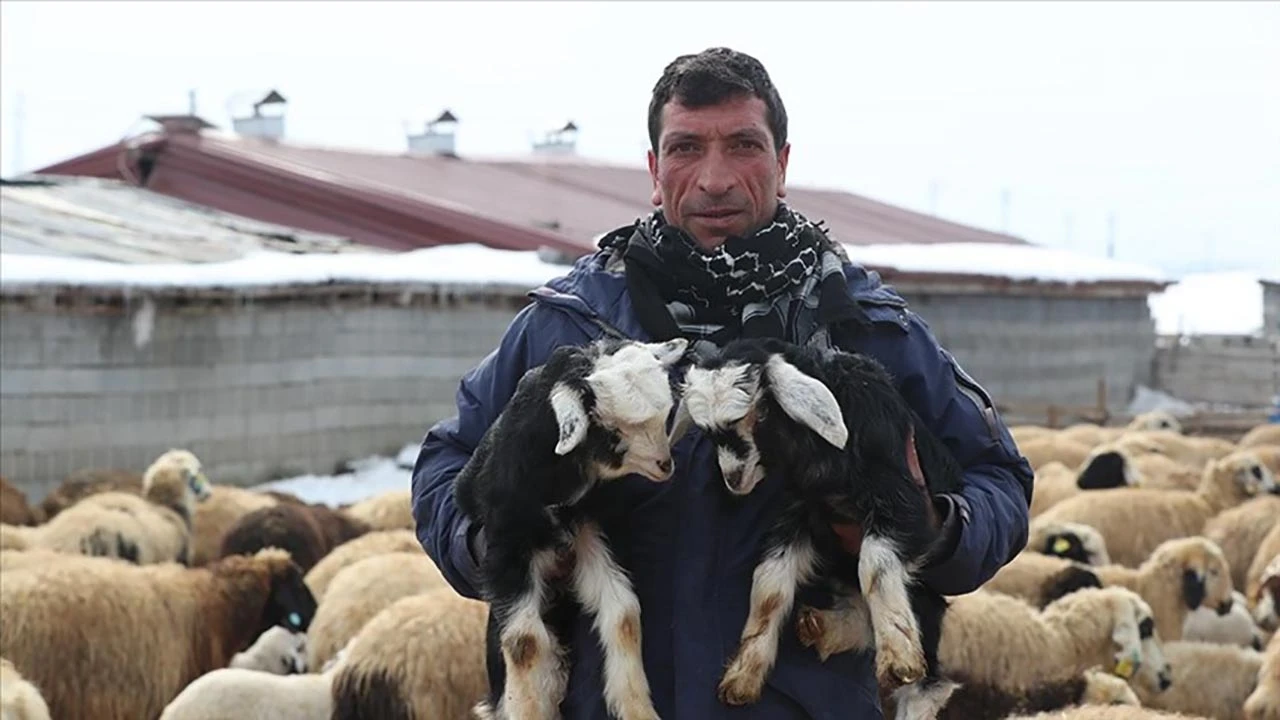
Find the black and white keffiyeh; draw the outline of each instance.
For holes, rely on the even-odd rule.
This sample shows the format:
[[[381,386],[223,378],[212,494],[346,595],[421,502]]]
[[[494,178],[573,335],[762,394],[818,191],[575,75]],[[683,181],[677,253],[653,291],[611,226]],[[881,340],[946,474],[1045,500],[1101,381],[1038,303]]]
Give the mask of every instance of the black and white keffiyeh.
[[[657,341],[682,337],[720,344],[737,337],[773,337],[803,344],[825,337],[823,328],[847,321],[861,322],[866,316],[848,294],[842,265],[848,260],[839,245],[828,238],[825,229],[780,201],[772,223],[748,237],[731,237],[713,252],[704,251],[682,230],[667,223],[661,209],[601,238],[600,247],[611,253],[606,266],[623,268],[639,322]]]

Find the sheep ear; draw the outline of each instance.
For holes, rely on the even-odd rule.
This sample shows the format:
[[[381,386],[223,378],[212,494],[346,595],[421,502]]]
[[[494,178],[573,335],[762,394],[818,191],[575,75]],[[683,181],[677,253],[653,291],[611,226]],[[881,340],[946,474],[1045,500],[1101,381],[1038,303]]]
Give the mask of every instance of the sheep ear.
[[[684,338],[674,338],[674,339],[659,343],[648,343],[644,345],[664,367],[671,367],[680,361],[684,356],[689,342]]]
[[[563,383],[557,383],[550,394],[550,402],[558,423],[559,437],[555,450],[557,455],[565,455],[578,446],[586,436],[589,422],[580,392]]]
[[[835,447],[843,449],[848,440],[848,430],[843,421],[842,412],[832,392],[820,381],[802,372],[778,355],[774,355],[769,360],[765,370],[775,400],[792,419],[808,427]]]
[[[1141,660],[1141,639],[1131,606],[1124,602],[1115,602],[1113,606],[1113,624],[1112,641],[1119,647],[1114,656],[1119,664],[1126,660],[1131,663]],[[1138,656],[1134,657],[1135,652]]]

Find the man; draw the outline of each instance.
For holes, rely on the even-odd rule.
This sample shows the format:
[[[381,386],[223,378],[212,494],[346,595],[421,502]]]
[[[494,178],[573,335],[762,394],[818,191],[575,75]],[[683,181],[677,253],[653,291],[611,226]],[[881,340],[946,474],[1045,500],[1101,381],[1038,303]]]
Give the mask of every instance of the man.
[[[435,425],[425,437],[412,480],[418,538],[447,579],[462,596],[479,597],[477,565],[484,552],[484,531],[460,515],[451,497],[451,483],[528,368],[542,364],[554,348],[613,334],[648,341],[682,335],[700,343],[764,335],[864,352],[885,363],[924,422],[947,443],[967,471],[962,495],[933,498],[943,539],[922,579],[943,594],[963,594],[980,586],[1025,545],[1032,474],[985,393],[936,342],[928,326],[878,276],[850,263],[820,227],[782,203],[789,152],[786,110],[763,65],[748,55],[722,48],[676,58],[653,89],[648,121],[654,213],[603,237],[600,251],[531,294],[533,302],[516,316],[497,349],[463,378],[457,396],[458,416]],[[731,499],[723,490],[713,446],[695,430],[673,449],[677,475],[667,484],[627,477],[606,487],[613,510],[602,523],[619,561],[630,573],[642,606],[642,648],[656,708],[663,720],[881,718],[871,652],[844,652],[823,663],[786,631],[761,700],[743,709],[720,704],[715,691],[722,671],[735,650],[747,615],[751,581],[762,535],[774,516],[783,478],[774,471],[748,497]],[[608,719],[601,695],[601,651],[586,615],[569,638],[572,669],[563,709],[566,720]],[[861,539],[858,528],[837,528],[853,552]]]

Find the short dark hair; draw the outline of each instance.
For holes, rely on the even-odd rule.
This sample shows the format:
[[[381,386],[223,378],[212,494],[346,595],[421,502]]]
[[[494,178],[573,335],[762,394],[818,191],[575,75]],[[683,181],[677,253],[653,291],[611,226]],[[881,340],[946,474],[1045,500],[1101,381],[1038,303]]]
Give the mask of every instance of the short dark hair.
[[[691,108],[712,106],[741,95],[752,95],[761,99],[766,105],[766,119],[774,140],[775,151],[780,151],[787,141],[787,114],[782,100],[767,71],[761,62],[748,54],[722,47],[708,49],[698,53],[679,56],[667,65],[653,89],[648,114],[648,129],[653,151],[658,154],[658,143],[662,128],[662,111],[666,104],[674,98],[682,105]]]

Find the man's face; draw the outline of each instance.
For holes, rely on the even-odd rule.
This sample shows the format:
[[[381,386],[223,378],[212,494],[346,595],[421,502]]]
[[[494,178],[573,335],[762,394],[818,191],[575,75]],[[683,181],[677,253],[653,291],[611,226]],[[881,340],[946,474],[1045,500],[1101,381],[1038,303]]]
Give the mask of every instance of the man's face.
[[[667,221],[689,233],[705,251],[716,248],[732,235],[747,236],[770,222],[777,207],[777,199],[785,196],[785,176],[790,144],[775,152],[763,100],[746,94],[714,106],[690,109],[673,100],[664,107],[657,155],[650,149],[647,160],[654,185],[652,203],[663,208]]]

